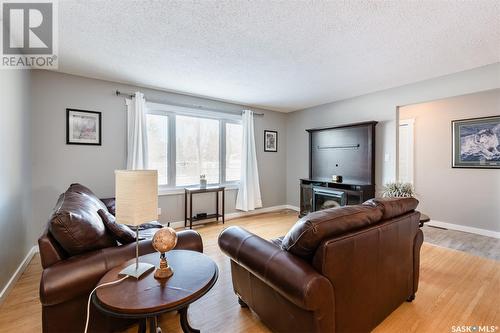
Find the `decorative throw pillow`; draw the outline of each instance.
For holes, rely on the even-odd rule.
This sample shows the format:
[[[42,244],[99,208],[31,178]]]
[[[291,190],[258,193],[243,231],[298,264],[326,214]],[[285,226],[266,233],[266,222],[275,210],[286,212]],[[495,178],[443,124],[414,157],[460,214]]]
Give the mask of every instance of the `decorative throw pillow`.
[[[136,238],[136,233],[127,226],[117,223],[114,215],[113,215],[106,210],[100,209],[98,213],[102,220],[105,226],[118,242],[122,244],[127,244],[135,242]]]
[[[156,228],[163,228],[163,225],[156,221],[152,221],[154,222],[150,222],[142,224],[139,226],[139,230],[144,230]]]
[[[103,199],[100,199],[104,204],[109,212],[113,215],[116,216],[116,202],[115,198],[107,198]]]
[[[107,231],[100,217],[97,212],[101,208],[99,204],[93,200],[89,199],[88,195],[83,193],[75,192],[68,190],[60,196],[49,220],[49,230],[51,234],[68,254],[75,255],[112,246],[116,246],[116,242]]]
[[[67,192],[71,192],[78,193],[82,194],[88,197],[88,199],[92,201],[98,206],[103,209],[107,209],[106,205],[88,188],[81,184],[77,183],[74,183],[70,185],[70,186],[67,190]]]

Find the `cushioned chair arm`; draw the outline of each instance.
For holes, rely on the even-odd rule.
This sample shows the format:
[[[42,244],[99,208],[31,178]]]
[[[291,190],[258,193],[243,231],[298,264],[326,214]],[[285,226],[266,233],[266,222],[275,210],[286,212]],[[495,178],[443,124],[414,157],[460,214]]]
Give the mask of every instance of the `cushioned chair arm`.
[[[70,258],[59,262],[43,270],[40,285],[40,300],[43,305],[53,305],[61,303],[82,295],[88,295],[107,271],[135,257],[135,242],[130,244],[102,249],[71,257]],[[155,251],[151,244],[151,240],[144,240],[139,242],[139,254],[144,255]]]
[[[328,279],[321,275],[308,263],[302,259],[251,233],[240,227],[229,227],[220,234],[218,241],[221,250],[235,261],[296,305],[307,310],[314,310],[319,306],[317,300],[323,297],[333,297],[333,288]]]
[[[202,239],[199,233],[194,230],[186,230],[177,232],[178,237],[177,242],[175,249],[179,249],[190,250],[199,252],[203,252],[203,246]]]
[[[40,299],[43,305],[55,305],[72,299],[81,295],[87,295],[94,288],[105,273],[111,269],[123,263],[128,260],[135,258],[135,242],[126,245],[111,247],[71,257],[67,260],[63,260],[45,269],[42,273],[42,277],[40,285]],[[203,247],[201,236],[195,231],[191,230],[178,232],[178,241],[175,248],[203,252]],[[143,240],[139,242],[139,254],[143,255],[151,253],[155,251],[151,244],[151,240]]]

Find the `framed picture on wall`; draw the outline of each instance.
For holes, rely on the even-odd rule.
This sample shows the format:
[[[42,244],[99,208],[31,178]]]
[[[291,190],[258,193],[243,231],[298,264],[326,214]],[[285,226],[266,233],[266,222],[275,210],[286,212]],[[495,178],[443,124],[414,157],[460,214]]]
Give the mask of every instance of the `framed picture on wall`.
[[[453,145],[452,168],[491,168],[493,169],[500,168],[500,116],[487,117],[456,120],[452,121],[452,135]]]
[[[101,135],[102,131],[101,126],[101,112],[73,109],[68,108],[66,111],[66,144],[83,145],[101,145]]]
[[[277,152],[278,148],[278,131],[264,130],[264,151],[267,152]]]

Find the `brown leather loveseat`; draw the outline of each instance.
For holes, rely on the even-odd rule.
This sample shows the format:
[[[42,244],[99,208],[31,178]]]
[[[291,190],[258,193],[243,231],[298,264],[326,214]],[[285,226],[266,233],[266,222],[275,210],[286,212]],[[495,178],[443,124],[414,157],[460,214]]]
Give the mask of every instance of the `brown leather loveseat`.
[[[419,202],[412,198],[398,199],[373,199],[360,205],[329,209],[312,213],[299,220],[283,238],[267,241],[239,227],[230,227],[224,230],[219,237],[219,247],[230,257],[233,287],[241,305],[250,307],[270,329],[277,332],[368,332],[375,327],[404,301],[412,301],[417,290],[419,275],[419,255],[424,236],[419,228],[419,214],[415,209]]]
[[[99,199],[87,188],[79,184],[72,184],[65,193],[61,194],[48,223],[47,229],[38,241],[43,269],[40,285],[40,300],[42,304],[42,318],[43,332],[76,332],[80,333],[84,331],[87,301],[90,292],[107,271],[135,257],[135,243],[119,245],[104,225],[98,213],[101,209],[114,216],[114,199]],[[107,317],[91,306],[89,332],[109,332],[124,328],[134,322]],[[176,248],[203,252],[202,238],[197,232],[190,230],[178,232],[178,240]],[[140,231],[140,237],[144,239],[139,242],[139,255],[154,252],[150,238],[161,225],[152,225],[152,228]]]

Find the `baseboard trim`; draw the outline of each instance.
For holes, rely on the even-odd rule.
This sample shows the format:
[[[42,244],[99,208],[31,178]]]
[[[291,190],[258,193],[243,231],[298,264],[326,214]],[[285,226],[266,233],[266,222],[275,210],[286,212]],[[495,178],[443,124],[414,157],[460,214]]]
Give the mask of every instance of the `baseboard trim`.
[[[290,209],[290,210],[299,211],[298,207],[290,205],[279,205],[275,206],[261,208],[247,212],[241,211],[225,214],[225,220],[230,220],[238,218],[267,213],[283,210]],[[170,222],[170,227],[175,229],[184,228],[184,221],[177,221],[173,222]],[[211,222],[210,220],[207,220],[207,224]],[[199,224],[202,225],[202,223]]]
[[[434,220],[430,220],[426,225],[449,229],[466,232],[494,238],[500,239],[500,232],[484,229],[466,226],[455,224],[444,222]]]
[[[2,304],[7,296],[21,276],[24,272],[26,268],[35,254],[39,252],[39,247],[36,245],[29,250],[27,254],[18,267],[5,286],[0,293],[0,304]]]

